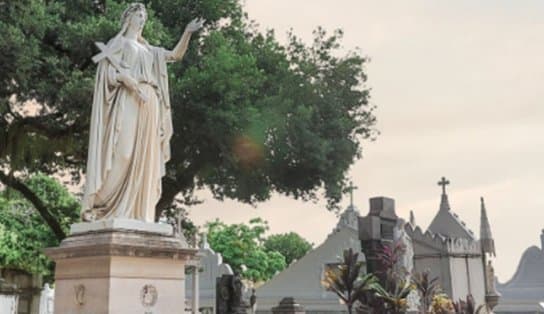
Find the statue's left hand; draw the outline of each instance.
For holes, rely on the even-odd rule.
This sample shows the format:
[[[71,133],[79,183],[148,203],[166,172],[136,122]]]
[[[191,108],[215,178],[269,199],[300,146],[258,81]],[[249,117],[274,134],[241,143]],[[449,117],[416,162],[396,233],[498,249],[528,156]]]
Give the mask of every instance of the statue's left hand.
[[[185,30],[190,33],[196,32],[197,31],[201,29],[206,20],[201,18],[198,18],[194,19],[187,25]]]

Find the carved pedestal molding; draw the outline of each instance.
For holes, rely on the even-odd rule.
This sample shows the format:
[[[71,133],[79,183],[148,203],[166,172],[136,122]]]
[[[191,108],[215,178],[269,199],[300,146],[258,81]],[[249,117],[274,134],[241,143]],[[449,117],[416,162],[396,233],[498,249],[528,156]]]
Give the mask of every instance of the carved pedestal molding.
[[[136,313],[163,314],[172,313],[172,309],[184,309],[185,293],[185,264],[196,254],[196,250],[188,247],[184,241],[172,235],[165,235],[165,231],[157,233],[158,226],[140,227],[136,230],[122,229],[118,230],[111,228],[115,223],[106,223],[103,228],[90,228],[90,231],[82,232],[81,228],[62,242],[59,247],[46,249],[46,254],[56,262],[55,313],[131,314]]]

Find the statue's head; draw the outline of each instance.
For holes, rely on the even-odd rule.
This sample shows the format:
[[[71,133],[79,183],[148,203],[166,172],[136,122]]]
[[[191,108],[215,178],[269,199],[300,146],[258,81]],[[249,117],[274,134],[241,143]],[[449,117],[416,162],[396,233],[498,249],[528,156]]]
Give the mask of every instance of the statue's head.
[[[136,29],[140,31],[142,30],[147,19],[147,12],[143,3],[131,3],[123,13],[121,19],[121,23],[123,30],[130,27]]]

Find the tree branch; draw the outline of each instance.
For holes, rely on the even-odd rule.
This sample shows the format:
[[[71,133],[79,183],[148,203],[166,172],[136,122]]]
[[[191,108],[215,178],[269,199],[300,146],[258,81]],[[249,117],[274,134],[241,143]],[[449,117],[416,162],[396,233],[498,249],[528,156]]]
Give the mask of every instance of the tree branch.
[[[62,229],[58,220],[52,215],[44,202],[31,190],[22,182],[18,180],[12,176],[7,175],[2,171],[0,171],[0,181],[7,186],[21,193],[25,198],[31,202],[42,218],[52,230],[56,238],[60,241],[64,239],[66,235]]]
[[[84,128],[85,127],[77,123],[73,123],[65,127],[56,127],[64,124],[60,123],[56,126],[50,125],[52,119],[56,118],[58,114],[50,114],[50,115],[34,117],[27,117],[20,119],[16,120],[16,122],[24,127],[30,128],[51,139],[58,138],[65,136],[73,136],[73,133],[79,132],[83,131]]]
[[[178,186],[177,181],[172,178],[165,176],[162,180],[162,191],[161,196],[156,206],[156,214],[155,212],[156,219],[160,216],[161,212],[169,206],[171,205],[175,198],[175,196],[182,190]]]
[[[197,173],[201,166],[198,162],[194,161],[189,167],[184,170],[182,174],[177,176],[174,178],[167,176],[163,177],[162,182],[162,191],[161,196],[156,206],[155,216],[157,220],[160,216],[161,212],[173,203],[177,194],[186,189],[191,188],[194,183],[194,179]]]

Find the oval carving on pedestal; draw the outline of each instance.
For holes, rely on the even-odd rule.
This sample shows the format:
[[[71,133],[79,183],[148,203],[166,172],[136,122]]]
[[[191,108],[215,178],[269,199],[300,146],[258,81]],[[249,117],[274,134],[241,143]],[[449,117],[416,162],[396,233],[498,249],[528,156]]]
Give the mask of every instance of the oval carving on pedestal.
[[[80,306],[84,305],[85,301],[85,287],[83,284],[79,284],[79,285],[74,286],[75,298],[76,304]]]
[[[143,286],[141,290],[140,297],[142,304],[145,307],[151,307],[155,305],[157,301],[158,297],[158,293],[156,288],[152,285],[148,284]]]

